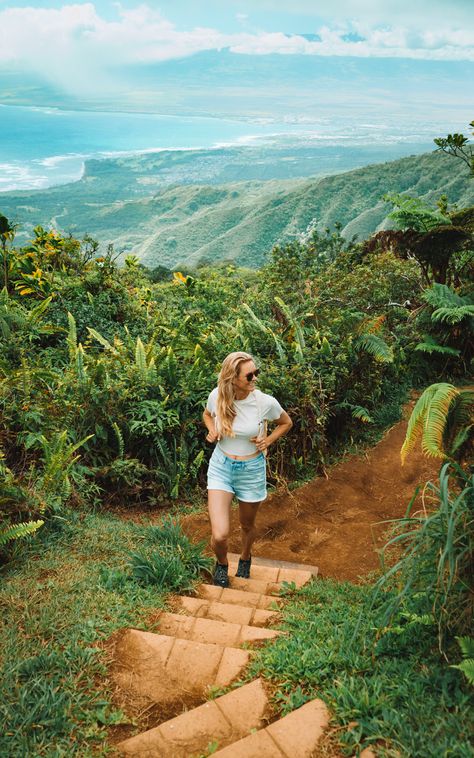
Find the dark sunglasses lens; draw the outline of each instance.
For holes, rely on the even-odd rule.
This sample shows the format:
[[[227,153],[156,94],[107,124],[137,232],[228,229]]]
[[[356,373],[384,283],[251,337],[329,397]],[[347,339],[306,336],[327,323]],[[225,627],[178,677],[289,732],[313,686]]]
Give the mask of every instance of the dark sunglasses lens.
[[[248,382],[252,381],[253,378],[258,376],[261,370],[257,369],[253,372],[249,372],[251,373],[246,374],[246,378]]]

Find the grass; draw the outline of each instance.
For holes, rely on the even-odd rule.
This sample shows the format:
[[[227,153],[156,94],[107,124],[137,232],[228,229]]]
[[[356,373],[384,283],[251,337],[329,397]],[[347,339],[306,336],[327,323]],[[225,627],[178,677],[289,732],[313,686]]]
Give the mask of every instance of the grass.
[[[317,580],[299,591],[284,607],[282,627],[290,632],[259,652],[250,674],[270,678],[277,687],[277,702],[283,715],[311,698],[320,697],[327,703],[338,725],[337,729],[344,755],[351,755],[366,747],[377,745],[377,755],[395,756],[468,758],[474,751],[469,725],[474,723],[474,705],[472,695],[460,672],[450,668],[438,652],[436,629],[420,617],[407,619],[401,615],[395,631],[378,634],[379,610],[371,606],[372,588],[368,585],[359,586],[327,580]]]
[[[128,721],[122,712],[114,710],[107,673],[106,640],[118,629],[131,626],[140,628],[149,613],[165,605],[165,594],[171,586],[158,575],[158,584],[140,583],[132,578],[130,553],[141,554],[152,546],[156,554],[160,541],[159,528],[123,521],[111,515],[70,513],[60,530],[43,529],[28,545],[22,544],[21,561],[12,561],[0,575],[0,643],[2,672],[0,687],[0,756],[46,756],[54,758],[66,755],[99,756],[109,753],[105,743],[107,726]],[[193,548],[187,555],[189,572],[178,566],[182,581],[189,586],[195,576],[193,560],[201,560],[199,551]],[[172,575],[170,584],[176,585]],[[185,539],[181,547],[186,550]]]

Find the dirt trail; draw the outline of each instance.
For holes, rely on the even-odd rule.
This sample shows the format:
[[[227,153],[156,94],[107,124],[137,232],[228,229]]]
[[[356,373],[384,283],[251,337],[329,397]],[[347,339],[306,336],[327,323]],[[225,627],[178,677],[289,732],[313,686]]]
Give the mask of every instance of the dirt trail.
[[[257,537],[253,550],[254,555],[281,560],[296,561],[317,565],[322,576],[353,581],[380,566],[377,550],[386,542],[383,536],[389,525],[379,523],[403,516],[417,485],[422,485],[413,509],[421,508],[421,493],[425,482],[430,479],[436,481],[439,464],[436,460],[425,458],[417,448],[402,468],[400,461],[400,449],[405,437],[407,422],[401,421],[389,430],[378,444],[361,456],[351,456],[328,470],[328,478],[317,478],[289,493],[274,493],[262,504],[257,519]],[[207,513],[191,515],[182,521],[184,529],[192,539],[208,539],[210,533]],[[230,548],[231,552],[240,552],[238,516],[234,511]]]

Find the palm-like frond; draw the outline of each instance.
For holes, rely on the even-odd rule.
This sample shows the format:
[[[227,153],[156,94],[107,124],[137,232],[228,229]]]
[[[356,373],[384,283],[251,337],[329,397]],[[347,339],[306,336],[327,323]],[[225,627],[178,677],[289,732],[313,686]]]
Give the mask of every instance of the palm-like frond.
[[[87,327],[89,334],[96,340],[105,348],[113,353],[117,354],[117,351],[115,347],[95,329]]]
[[[470,658],[474,659],[474,638],[467,636],[462,636],[456,638],[459,645],[464,658]]]
[[[401,449],[401,459],[403,465],[408,454],[414,449],[417,439],[422,435],[422,449],[428,455],[435,457],[444,457],[443,444],[443,438],[447,422],[449,408],[454,398],[459,394],[459,390],[451,384],[443,383],[438,383],[432,385],[425,390],[418,400],[414,408],[409,421],[405,440]]]
[[[284,302],[281,298],[276,296],[274,299],[278,303],[289,323],[293,328],[295,336],[295,341],[296,355],[300,362],[304,362],[304,351],[306,346],[303,331],[300,324],[298,322],[288,306]]]
[[[270,335],[273,338],[277,352],[280,358],[281,359],[285,359],[285,351],[282,345],[280,340],[273,330],[262,321],[258,317],[247,303],[242,303],[243,307],[251,317],[253,321],[263,333]]]
[[[34,533],[36,531],[44,524],[43,520],[24,522],[10,525],[5,528],[0,528],[0,546],[5,544],[10,541],[22,538]]]
[[[147,363],[145,349],[143,343],[138,336],[136,343],[135,352],[135,363],[138,370],[142,379],[145,381],[147,380]]]
[[[463,305],[461,306],[437,308],[431,315],[432,320],[435,322],[444,322],[452,325],[459,323],[465,319],[468,319],[474,317],[474,305]]]
[[[465,299],[453,291],[446,285],[438,283],[433,283],[430,288],[425,289],[422,296],[425,301],[435,309],[444,308],[451,308],[469,304]]]
[[[441,345],[432,337],[428,335],[424,335],[424,341],[420,343],[415,346],[414,350],[430,354],[430,355],[434,353],[447,355],[458,356],[460,355],[460,350],[458,349],[442,345]]]
[[[77,333],[76,322],[72,314],[69,311],[67,315],[68,319],[68,328],[67,343],[68,345],[70,362],[71,364],[75,361],[77,348]]]
[[[359,336],[354,342],[354,347],[359,350],[364,350],[374,357],[376,361],[386,363],[392,363],[394,358],[392,349],[382,338],[375,334],[366,333]]]
[[[373,419],[366,408],[358,405],[355,405],[347,401],[343,401],[334,406],[337,408],[341,408],[346,409],[350,411],[353,418],[360,420],[365,423],[373,423]]]

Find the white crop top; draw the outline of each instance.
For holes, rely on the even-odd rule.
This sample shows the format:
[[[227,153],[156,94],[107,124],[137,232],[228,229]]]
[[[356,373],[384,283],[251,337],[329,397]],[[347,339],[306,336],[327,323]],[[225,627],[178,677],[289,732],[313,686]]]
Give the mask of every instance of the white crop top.
[[[284,410],[275,398],[256,389],[243,400],[234,400],[234,406],[237,414],[233,423],[233,430],[235,437],[222,436],[218,444],[222,452],[231,455],[246,456],[256,452],[255,443],[251,442],[249,438],[264,434],[264,420],[274,421],[279,418]],[[211,415],[216,416],[217,394],[219,389],[215,388],[209,395],[206,408]]]

